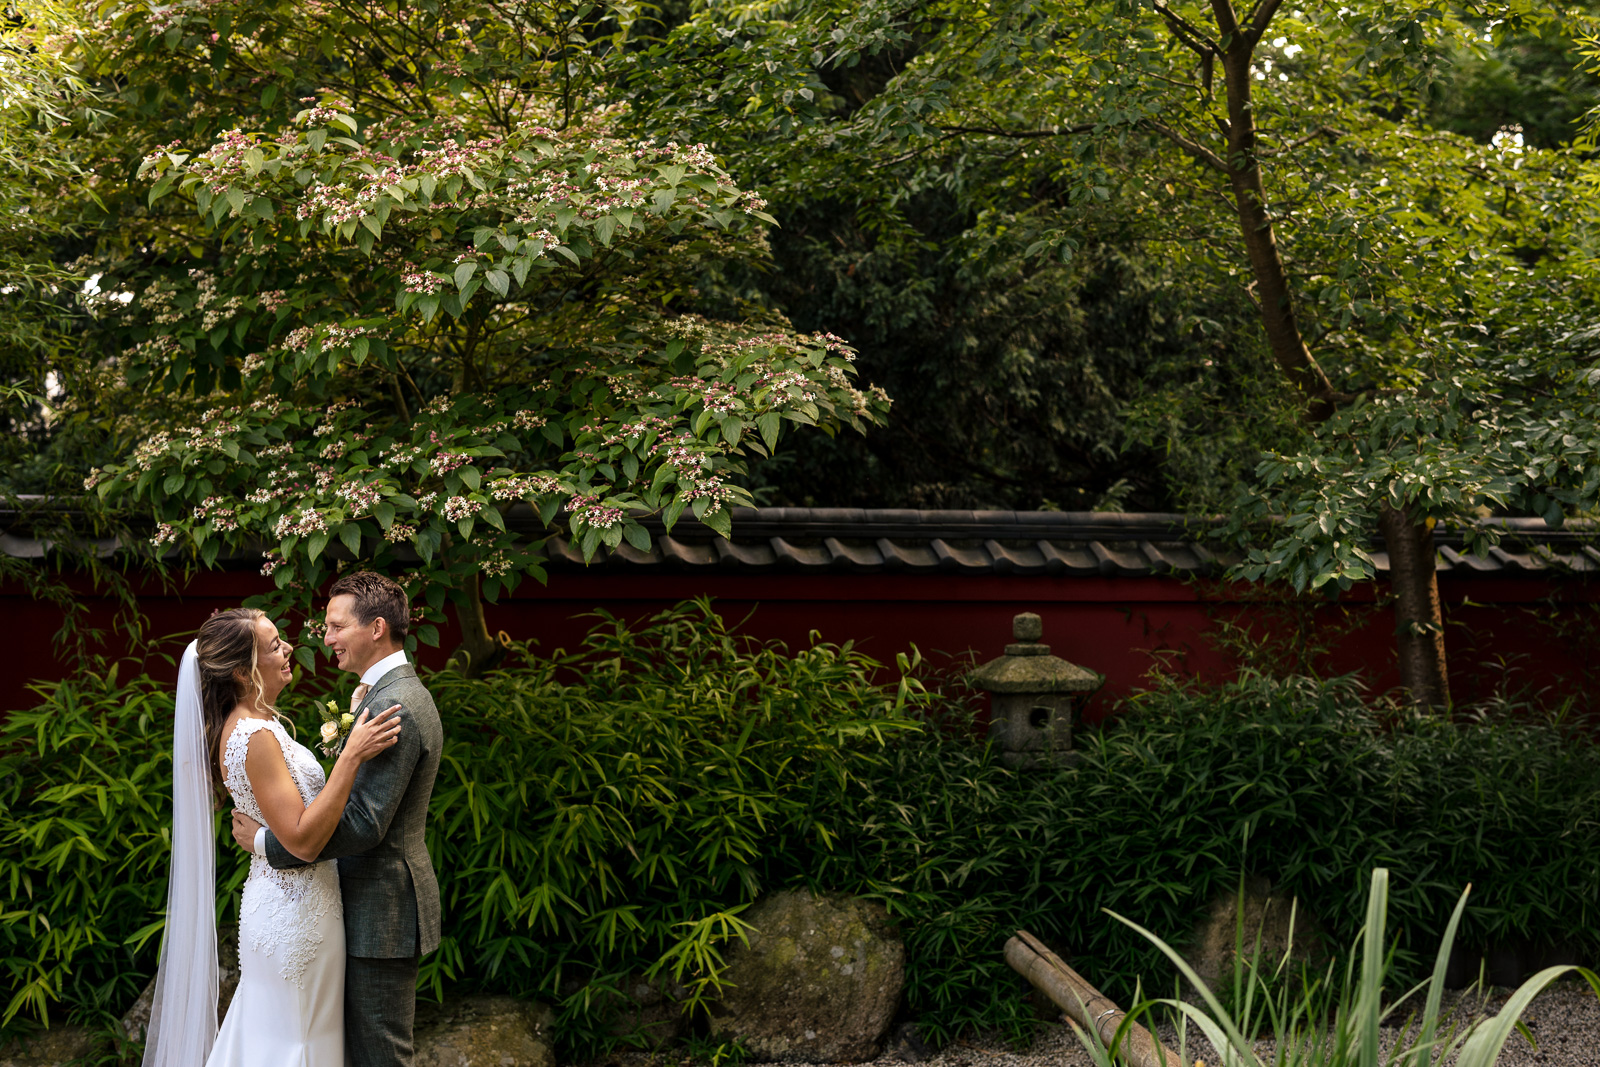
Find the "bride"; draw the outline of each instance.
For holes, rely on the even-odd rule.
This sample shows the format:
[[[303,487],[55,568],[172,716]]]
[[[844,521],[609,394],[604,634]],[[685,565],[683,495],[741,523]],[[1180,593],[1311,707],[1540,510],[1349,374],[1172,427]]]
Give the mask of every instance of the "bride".
[[[174,818],[166,929],[142,1067],[342,1067],[345,1061],[343,1015],[345,941],[338,872],[332,860],[281,872],[254,857],[243,890],[239,930],[240,982],[219,1034],[217,1025],[218,984],[213,814],[218,799],[230,794],[235,807],[266,826],[298,858],[314,861],[338,824],[359,766],[396,743],[401,723],[388,711],[356,721],[327,779],[317,759],[284,730],[273,704],[292,676],[291,649],[262,611],[240,607],[212,615],[183,654],[178,685],[173,763]]]

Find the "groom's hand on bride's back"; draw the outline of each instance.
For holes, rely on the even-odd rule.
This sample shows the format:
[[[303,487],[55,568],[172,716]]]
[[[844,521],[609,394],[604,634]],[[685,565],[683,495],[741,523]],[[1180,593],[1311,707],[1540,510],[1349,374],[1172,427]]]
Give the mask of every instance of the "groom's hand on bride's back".
[[[232,814],[232,830],[234,839],[241,849],[249,853],[254,853],[254,846],[256,834],[261,828],[261,824],[238,810],[234,810]]]

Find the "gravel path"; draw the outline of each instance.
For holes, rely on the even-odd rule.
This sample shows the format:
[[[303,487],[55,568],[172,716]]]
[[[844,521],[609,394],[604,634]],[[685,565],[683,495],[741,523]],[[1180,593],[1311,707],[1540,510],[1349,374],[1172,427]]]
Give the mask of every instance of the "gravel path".
[[[1498,1067],[1600,1067],[1600,1002],[1586,984],[1562,982],[1550,987],[1535,1000],[1522,1018],[1539,1046],[1533,1048],[1523,1036],[1514,1033],[1498,1060]],[[925,1067],[1092,1067],[1092,1062],[1070,1030],[1064,1025],[1046,1024],[1032,1046],[1020,1054],[998,1038],[963,1039],[919,1062]],[[1510,990],[1496,990],[1485,1000],[1448,993],[1444,1009],[1470,1019],[1480,1010],[1491,1015],[1505,1003]],[[1188,1053],[1191,1065],[1197,1058],[1214,1067],[1220,1062],[1210,1044],[1191,1027]],[[1272,1064],[1273,1041],[1261,1041],[1256,1048],[1265,1063]],[[885,1056],[870,1067],[904,1067],[905,1060]],[[1160,1035],[1170,1048],[1177,1049],[1176,1034],[1164,1027]],[[1399,1035],[1397,1030],[1385,1030],[1383,1045],[1387,1052]]]

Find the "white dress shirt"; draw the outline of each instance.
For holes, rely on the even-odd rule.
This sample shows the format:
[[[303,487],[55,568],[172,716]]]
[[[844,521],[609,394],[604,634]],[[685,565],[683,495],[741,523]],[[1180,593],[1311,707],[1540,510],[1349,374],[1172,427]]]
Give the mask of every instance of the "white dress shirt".
[[[399,650],[369,666],[363,673],[360,679],[360,684],[372,686],[391,670],[408,662],[405,651]]]
[[[360,684],[371,687],[392,669],[406,664],[408,660],[404,650],[400,650],[381,659],[370,666],[361,675]],[[267,831],[266,827],[260,827],[254,837],[253,844],[253,853],[258,856],[265,857],[265,840]]]

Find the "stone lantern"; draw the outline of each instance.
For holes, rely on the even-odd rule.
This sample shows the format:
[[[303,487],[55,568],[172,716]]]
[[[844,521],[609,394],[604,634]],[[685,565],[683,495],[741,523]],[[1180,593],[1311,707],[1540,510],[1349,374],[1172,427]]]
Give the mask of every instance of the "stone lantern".
[[[973,685],[992,694],[989,732],[1005,763],[1014,769],[1032,769],[1071,761],[1073,722],[1088,694],[1098,689],[1103,681],[1098,674],[1054,656],[1047,645],[1039,642],[1042,635],[1042,619],[1035,613],[1020,613],[1013,618],[1014,643],[1007,644],[1004,655],[978,668],[969,677]]]

